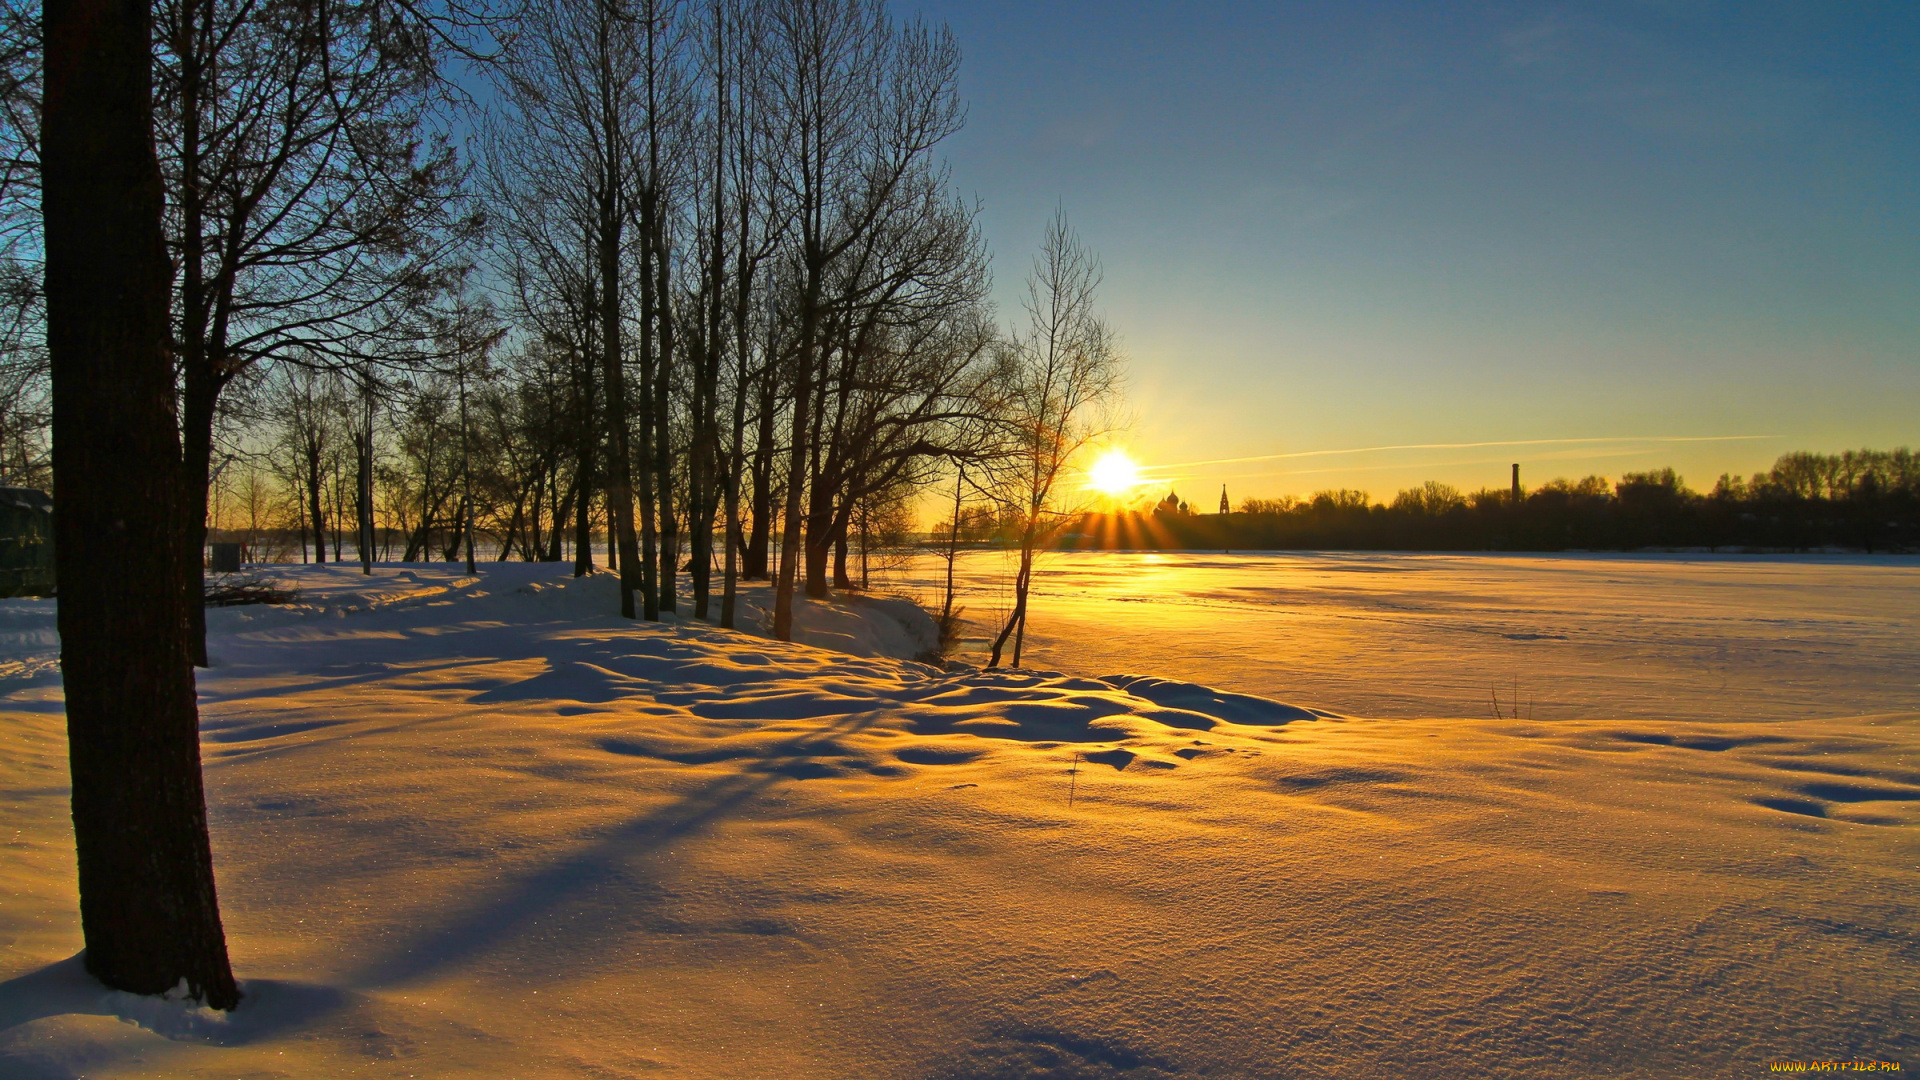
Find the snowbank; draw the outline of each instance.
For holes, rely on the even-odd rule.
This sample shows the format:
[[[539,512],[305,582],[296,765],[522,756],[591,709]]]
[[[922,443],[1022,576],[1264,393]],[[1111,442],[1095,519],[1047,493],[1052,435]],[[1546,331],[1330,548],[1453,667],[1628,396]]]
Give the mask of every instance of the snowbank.
[[[80,975],[57,680],[32,667],[31,609],[4,609],[23,651],[0,712],[0,1072],[7,1076],[1030,1077],[1645,1077],[1757,1074],[1769,1058],[1912,1058],[1920,717],[1765,723],[1367,721],[1151,677],[1082,678],[1042,672],[958,673],[679,623],[640,625],[610,615],[608,582],[516,568],[473,581],[423,569],[353,584],[346,570],[304,571],[304,607],[210,612],[215,669],[201,678],[204,745],[222,903],[247,1002],[230,1018],[106,993]]]

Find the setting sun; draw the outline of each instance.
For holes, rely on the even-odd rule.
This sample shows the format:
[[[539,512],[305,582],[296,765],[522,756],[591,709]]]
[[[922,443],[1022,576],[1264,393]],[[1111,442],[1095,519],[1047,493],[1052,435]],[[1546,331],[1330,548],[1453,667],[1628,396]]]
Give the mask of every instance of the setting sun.
[[[1094,463],[1088,474],[1088,487],[1110,495],[1117,495],[1127,492],[1140,483],[1140,467],[1122,450],[1116,448],[1109,450]]]

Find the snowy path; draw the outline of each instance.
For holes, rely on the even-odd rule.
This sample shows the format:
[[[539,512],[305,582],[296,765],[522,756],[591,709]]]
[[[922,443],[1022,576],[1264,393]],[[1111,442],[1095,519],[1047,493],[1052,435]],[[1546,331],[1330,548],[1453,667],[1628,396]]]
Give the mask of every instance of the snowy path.
[[[1920,715],[1772,722],[1358,720],[1178,683],[1023,674],[963,675],[682,626],[642,627],[614,618],[605,577],[574,583],[533,566],[466,583],[426,570],[378,595],[314,579],[309,610],[234,609],[214,614],[216,668],[202,680],[205,750],[223,908],[248,1003],[224,1021],[103,994],[65,962],[78,949],[57,676],[20,670],[0,708],[0,1076],[359,1076],[975,1078],[1750,1076],[1771,1057],[1916,1059]]]

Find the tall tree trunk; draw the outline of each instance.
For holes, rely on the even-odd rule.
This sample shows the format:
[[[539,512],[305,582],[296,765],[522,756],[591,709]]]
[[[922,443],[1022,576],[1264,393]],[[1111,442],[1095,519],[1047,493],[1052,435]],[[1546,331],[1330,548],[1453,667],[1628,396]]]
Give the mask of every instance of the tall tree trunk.
[[[775,513],[772,484],[775,453],[774,436],[776,417],[773,371],[768,370],[763,378],[752,470],[751,508],[754,521],[744,549],[742,573],[748,580],[769,580],[772,521]],[[770,356],[767,361],[770,368],[773,360]]]
[[[734,628],[737,602],[738,561],[740,542],[739,457],[736,453],[730,461],[724,481],[725,518],[723,529],[724,557],[720,625],[725,628]]]
[[[1004,649],[1010,637],[1014,637],[1013,666],[1018,667],[1025,622],[1035,547],[1037,539],[1034,527],[1030,523],[1022,534],[1021,556],[1015,584],[1015,606],[993,643],[988,668],[997,668],[1000,664]]]
[[[748,354],[744,312],[736,320],[735,389],[730,427],[731,437],[724,474],[725,522],[725,556],[720,626],[727,628],[735,627],[740,556],[742,546],[741,483],[744,464],[745,406],[748,383]],[[747,285],[743,279],[736,287],[744,289]]]
[[[356,443],[358,472],[356,488],[358,543],[364,576],[370,575],[372,565],[375,560],[376,528],[374,517],[374,403],[370,371],[363,371],[362,385],[363,429]]]
[[[580,481],[578,477],[570,482],[565,494],[555,505],[548,542],[549,546],[542,561],[561,562],[564,558],[563,549],[568,517],[572,515],[576,499],[581,489]],[[576,567],[577,575],[580,568]]]
[[[574,484],[578,500],[574,505],[574,576],[579,577],[592,573],[594,567],[592,544],[592,493],[595,489],[593,470],[595,455],[595,430],[591,362],[581,357],[581,368],[578,372],[579,409],[576,415],[577,431],[575,474]]]
[[[655,416],[654,403],[655,387],[653,358],[656,346],[654,335],[654,310],[658,300],[649,264],[652,257],[651,245],[643,244],[641,283],[641,361],[639,459],[637,465],[640,475],[640,509],[642,524],[640,555],[643,560],[639,569],[643,584],[644,612],[646,620],[658,620],[660,607],[656,590],[657,574],[657,510],[655,485],[656,477],[652,467]]]
[[[691,476],[688,493],[690,578],[696,617],[705,620],[711,618],[711,585],[713,554],[713,522],[716,503],[713,490],[714,473],[708,439],[709,421],[702,421],[696,428],[696,452],[690,456]],[[712,403],[703,401],[703,405],[711,412]]]
[[[963,494],[965,481],[965,468],[962,464],[957,466],[955,496],[950,527],[950,534],[946,560],[944,600],[940,621],[941,639],[943,643],[952,638],[955,565],[957,559]]]
[[[612,190],[603,193],[599,245],[599,264],[602,288],[600,311],[603,377],[607,431],[607,495],[610,549],[618,542],[622,616],[635,618],[634,593],[641,585],[633,522],[634,500],[631,479],[631,456],[626,411],[626,394],[621,352],[622,331],[619,304],[619,217]]]
[[[816,598],[824,598],[828,592],[828,566],[832,551],[834,538],[831,513],[808,513],[805,521],[804,562],[806,582],[805,595]]]
[[[574,508],[574,576],[581,577],[593,572],[594,564],[592,548],[591,485],[587,475],[577,482],[579,493]]]
[[[852,590],[854,586],[850,576],[848,561],[849,552],[848,533],[848,525],[844,518],[835,526],[832,543],[833,553],[833,584],[835,589],[845,591]]]
[[[827,371],[828,349],[824,343],[819,347],[820,361],[814,384],[815,396],[812,413],[814,427],[807,440],[809,450],[807,471],[808,507],[805,523],[804,569],[806,573],[805,592],[811,598],[825,598],[828,592],[827,561],[831,541],[833,500],[840,487],[838,475],[830,478],[826,475],[826,462],[837,457],[837,450],[827,436],[825,417],[828,385]]]
[[[658,497],[660,532],[658,600],[661,611],[677,611],[677,582],[679,547],[678,522],[674,495],[673,452],[671,437],[671,395],[675,362],[675,328],[670,300],[668,265],[664,243],[656,238],[655,266],[658,283],[656,287],[656,309],[659,328],[654,401],[654,447],[653,460]],[[659,231],[663,226],[656,221],[654,228]]]
[[[1016,668],[1021,666],[1025,627],[1028,612],[1033,563],[1033,554],[1029,551],[1025,556],[1021,573],[1017,585],[1017,615],[1013,622],[1014,634],[1013,639],[1012,666]]]
[[[809,268],[808,282],[802,305],[802,325],[796,358],[798,365],[788,473],[783,510],[783,533],[775,594],[774,639],[792,641],[793,605],[796,565],[801,543],[801,503],[810,463],[809,431],[812,425],[810,410],[814,394],[814,368],[820,297],[822,286],[817,269]]]
[[[322,499],[320,451],[317,446],[310,445],[306,450],[307,479],[309,510],[314,537],[314,563],[326,563],[326,533]]]
[[[56,491],[55,537],[61,594],[57,614],[68,723],[72,802],[86,968],[104,984],[133,993],[161,994],[184,982],[190,994],[218,1010],[238,1003],[217,904],[200,766],[197,712],[183,580],[181,461],[169,343],[169,266],[162,233],[162,187],[152,136],[150,7],[142,0],[50,0],[44,5],[45,93],[42,117],[43,215]]]

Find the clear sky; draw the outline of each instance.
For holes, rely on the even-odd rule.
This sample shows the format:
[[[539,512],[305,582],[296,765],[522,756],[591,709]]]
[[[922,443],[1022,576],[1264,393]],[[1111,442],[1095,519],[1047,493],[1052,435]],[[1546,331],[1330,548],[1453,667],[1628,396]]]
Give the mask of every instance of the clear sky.
[[[1105,304],[1129,355],[1132,451],[1207,510],[1225,482],[1234,498],[1362,487],[1379,499],[1428,478],[1472,488],[1507,484],[1507,462],[1520,461],[1526,481],[1674,465],[1693,486],[1766,467],[1783,450],[1920,444],[1920,3],[1178,3],[898,0],[897,11],[950,24],[962,47],[968,127],[946,147],[958,189],[981,200],[1004,315],[1010,312],[1045,219],[1059,204],[1106,265]],[[1327,453],[1368,447],[1509,442],[1523,444]]]

